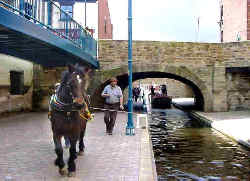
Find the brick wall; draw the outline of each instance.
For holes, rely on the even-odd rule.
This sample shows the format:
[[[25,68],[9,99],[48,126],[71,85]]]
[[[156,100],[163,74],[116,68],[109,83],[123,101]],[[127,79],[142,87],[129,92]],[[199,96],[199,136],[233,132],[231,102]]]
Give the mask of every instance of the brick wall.
[[[247,24],[249,11],[248,4],[249,4],[248,0],[223,0],[223,23],[224,21],[223,30],[223,38],[224,42],[231,42],[236,41],[237,37],[238,32],[242,40],[247,40]]]
[[[250,40],[250,1],[248,0],[247,1],[247,40]]]
[[[98,3],[98,39],[112,39],[113,37],[113,26],[111,22],[110,14],[108,4],[108,0],[99,0]]]

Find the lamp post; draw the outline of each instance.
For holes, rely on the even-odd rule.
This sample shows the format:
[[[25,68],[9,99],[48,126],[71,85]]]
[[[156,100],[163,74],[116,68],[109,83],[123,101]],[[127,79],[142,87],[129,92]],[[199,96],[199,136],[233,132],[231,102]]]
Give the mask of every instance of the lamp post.
[[[135,135],[133,120],[133,107],[132,90],[132,0],[128,0],[128,81],[129,85],[128,89],[129,93],[128,102],[128,118],[126,130],[126,135]]]

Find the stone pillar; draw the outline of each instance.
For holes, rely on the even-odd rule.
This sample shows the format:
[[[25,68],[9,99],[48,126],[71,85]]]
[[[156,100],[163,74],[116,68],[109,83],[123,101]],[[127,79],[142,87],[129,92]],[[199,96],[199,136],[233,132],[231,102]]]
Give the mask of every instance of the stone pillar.
[[[221,112],[226,111],[228,110],[227,101],[227,89],[226,78],[226,74],[225,67],[223,66],[216,66],[216,64],[213,68],[212,85],[213,103],[213,111],[216,112]]]
[[[105,79],[103,81],[103,72],[101,71],[95,71],[94,75],[91,78],[90,83],[88,87],[87,92],[90,96],[91,105],[94,107],[98,108],[102,108],[104,103],[104,98],[101,97],[101,92],[102,92],[104,88],[104,84],[102,87],[103,82]]]
[[[41,82],[41,75],[42,67],[40,65],[36,64],[34,64],[33,67],[33,85],[32,102],[32,109],[34,110],[38,110],[40,107],[40,103],[42,99],[42,95]]]

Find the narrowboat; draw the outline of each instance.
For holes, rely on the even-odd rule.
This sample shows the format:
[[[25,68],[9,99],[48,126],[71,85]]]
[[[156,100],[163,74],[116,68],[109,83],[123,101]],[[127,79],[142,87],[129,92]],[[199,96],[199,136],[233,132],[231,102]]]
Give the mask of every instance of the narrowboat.
[[[171,108],[172,101],[172,97],[165,95],[155,94],[157,95],[152,96],[151,101],[151,106],[152,108],[167,109]]]
[[[151,107],[154,108],[163,109],[167,109],[171,108],[172,101],[172,97],[167,95],[167,86],[165,85],[161,85],[161,87],[160,85],[161,91],[162,92],[158,93],[151,94]]]

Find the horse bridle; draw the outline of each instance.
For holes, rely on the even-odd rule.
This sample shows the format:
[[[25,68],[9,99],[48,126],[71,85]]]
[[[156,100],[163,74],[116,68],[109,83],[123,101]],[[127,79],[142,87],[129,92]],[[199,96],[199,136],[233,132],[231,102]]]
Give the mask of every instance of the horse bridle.
[[[73,103],[73,104],[78,102],[77,101],[77,100],[79,97],[73,94],[71,82],[73,81],[72,76],[75,75],[77,76],[77,81],[79,81],[79,83],[82,81],[79,74],[80,73],[74,72],[71,74],[71,78],[64,84],[66,84],[65,86],[69,89],[69,93],[71,97]],[[68,105],[70,104],[65,103],[64,103],[60,101],[62,103],[66,105]],[[61,84],[60,86],[62,86]],[[72,103],[70,103],[71,105]],[[60,88],[59,89],[60,91]]]
[[[51,96],[50,103],[51,109],[53,109],[60,112],[66,112],[68,117],[69,115],[70,117],[71,112],[75,112],[81,110],[84,106],[86,111],[87,109],[88,111],[88,106],[85,101],[83,97],[75,95],[74,94],[72,90],[72,80],[79,81],[79,82],[77,83],[81,83],[80,80],[81,82],[80,76],[78,72],[74,72],[70,75],[72,76],[76,76],[77,80],[73,79],[73,77],[68,77],[68,80],[64,82],[61,83],[57,89],[57,90],[54,95]],[[68,103],[62,102],[59,97],[60,91],[62,91],[62,87],[67,87],[67,93],[69,93],[71,97],[72,102]]]

